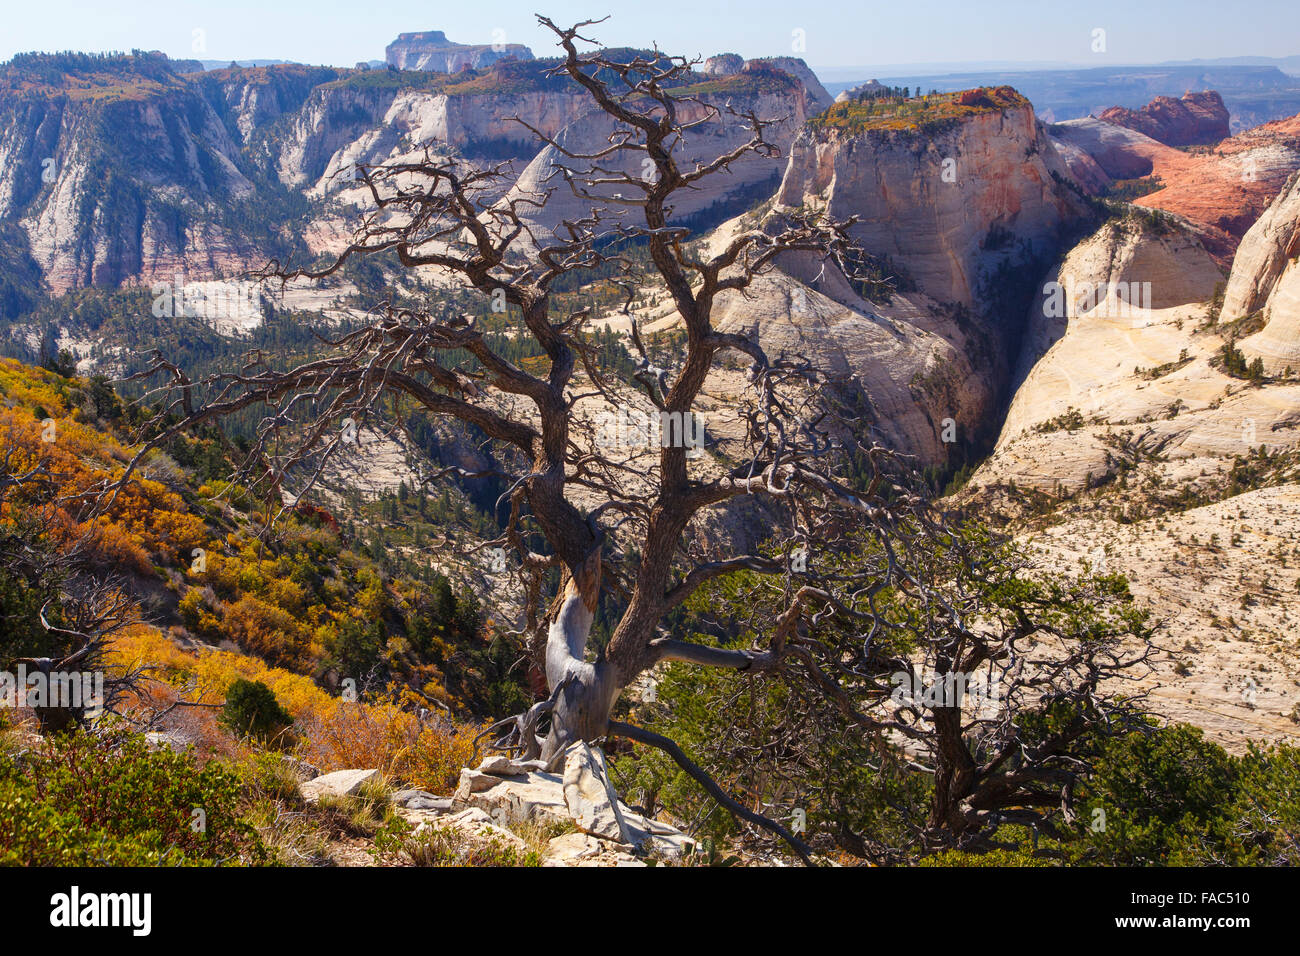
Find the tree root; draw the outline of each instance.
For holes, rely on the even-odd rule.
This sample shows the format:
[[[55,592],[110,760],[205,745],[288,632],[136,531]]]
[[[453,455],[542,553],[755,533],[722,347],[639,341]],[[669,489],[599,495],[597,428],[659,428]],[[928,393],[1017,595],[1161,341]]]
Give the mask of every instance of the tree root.
[[[501,750],[525,760],[535,760],[541,756],[544,740],[537,734],[537,727],[542,717],[550,713],[554,708],[561,693],[575,677],[571,675],[559,683],[548,699],[537,702],[524,713],[505,718],[491,725],[475,737],[474,746],[476,755],[479,741],[502,728],[509,728],[505,735],[493,741],[490,745],[491,749]]]

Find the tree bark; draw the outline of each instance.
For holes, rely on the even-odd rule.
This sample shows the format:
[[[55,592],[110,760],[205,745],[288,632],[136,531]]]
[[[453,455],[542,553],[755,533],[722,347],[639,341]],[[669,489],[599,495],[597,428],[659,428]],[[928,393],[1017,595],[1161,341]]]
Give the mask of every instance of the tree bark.
[[[587,643],[594,618],[600,585],[600,557],[597,549],[567,582],[560,607],[549,628],[545,656],[547,684],[556,696],[550,719],[550,728],[541,750],[541,758],[550,765],[573,743],[579,740],[593,741],[607,734],[611,709],[621,690],[616,669],[603,656],[594,662],[585,660]]]
[[[961,729],[962,711],[956,707],[936,707],[933,712],[935,744],[934,790],[928,826],[934,831],[960,834],[969,827],[964,805],[965,798],[971,791],[976,773],[976,767]]]

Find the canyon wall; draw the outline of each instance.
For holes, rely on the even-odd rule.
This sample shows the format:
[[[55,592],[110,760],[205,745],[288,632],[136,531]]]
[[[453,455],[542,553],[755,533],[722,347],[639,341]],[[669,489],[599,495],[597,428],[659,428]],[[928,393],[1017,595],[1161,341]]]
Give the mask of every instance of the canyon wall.
[[[674,158],[685,172],[743,145],[754,135],[744,117],[749,112],[771,123],[764,130],[765,139],[778,149],[775,155],[747,152],[731,164],[727,173],[706,178],[697,189],[676,196],[670,218],[677,223],[711,213],[725,219],[731,203],[753,204],[770,195],[785,166],[788,149],[809,115],[809,110],[830,99],[819,86],[810,90],[795,74],[778,69],[763,61],[751,61],[739,72],[681,89],[679,121],[697,124],[675,149]],[[527,212],[533,227],[544,233],[564,220],[588,216],[595,205],[606,205],[609,218],[620,219],[626,210],[616,200],[631,187],[616,183],[589,188],[590,198],[578,197],[555,172],[563,167],[580,176],[590,163],[566,154],[590,155],[608,148],[619,124],[602,111],[588,109],[555,135],[556,145],[546,145],[523,170],[509,197],[529,197],[539,201],[549,192],[545,205]],[[646,175],[645,152],[628,149],[603,157],[601,163],[611,177],[621,173],[637,179]]]
[[[889,256],[907,271],[921,291],[939,301],[975,307],[988,298],[987,286],[999,259],[1044,257],[1054,251],[1065,224],[1080,215],[1081,207],[1071,192],[1057,181],[1067,170],[1026,100],[1007,108],[984,111],[931,132],[912,129],[872,129],[859,132],[851,128],[809,127],[792,144],[790,161],[777,196],[778,205],[791,208],[815,206],[838,218],[858,217],[851,234],[870,253]]]
[[[1214,144],[1230,135],[1229,113],[1221,97],[1215,90],[1201,92],[1189,92],[1179,99],[1167,96],[1157,96],[1147,105],[1137,110],[1113,107],[1099,114],[1099,119],[1138,131],[1169,146],[1182,146]]]

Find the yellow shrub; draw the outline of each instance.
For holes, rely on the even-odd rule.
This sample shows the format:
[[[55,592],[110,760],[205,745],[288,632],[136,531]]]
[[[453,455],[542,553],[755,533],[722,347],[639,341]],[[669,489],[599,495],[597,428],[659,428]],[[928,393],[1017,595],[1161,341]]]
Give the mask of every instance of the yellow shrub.
[[[240,647],[257,655],[274,664],[300,668],[306,663],[309,635],[296,618],[287,611],[249,594],[244,594],[238,601],[227,604],[221,622],[221,632]]]
[[[204,650],[194,653],[184,650],[153,628],[141,625],[120,635],[111,652],[115,664],[155,664],[166,678],[189,687],[187,698],[220,704],[230,683],[240,677],[266,684],[295,719],[295,727],[302,742],[301,757],[325,772],[338,769],[378,768],[388,776],[437,793],[448,793],[454,788],[461,768],[473,761],[473,739],[483,728],[444,721],[437,725],[421,724],[415,715],[390,704],[345,701],[325,691],[308,678],[267,664],[251,656],[223,650]]]

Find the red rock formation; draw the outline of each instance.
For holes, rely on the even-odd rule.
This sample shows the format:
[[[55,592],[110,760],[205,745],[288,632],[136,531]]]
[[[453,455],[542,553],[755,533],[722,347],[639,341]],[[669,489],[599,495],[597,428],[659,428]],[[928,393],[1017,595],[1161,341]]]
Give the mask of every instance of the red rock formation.
[[[1115,106],[1099,114],[1102,120],[1140,132],[1162,143],[1172,146],[1207,145],[1219,142],[1229,135],[1229,114],[1219,93],[1212,91],[1188,92],[1180,100],[1160,95],[1138,111]]]
[[[1216,147],[1186,151],[1169,147],[1143,134],[1094,118],[1070,121],[1052,127],[1052,133],[1075,178],[1100,193],[1097,180],[1101,174],[1113,180],[1153,176],[1162,188],[1134,200],[1137,205],[1163,210],[1188,219],[1208,251],[1224,266],[1230,264],[1239,241],[1300,165],[1300,116],[1261,125],[1220,142]]]
[[[1190,155],[1171,149],[1155,161],[1154,172],[1166,186],[1137,200],[1138,205],[1162,209],[1185,217],[1204,230],[1203,240],[1210,252],[1226,265],[1240,240],[1276,196],[1289,177],[1300,165],[1300,116],[1261,125],[1224,141],[1208,153]]]

